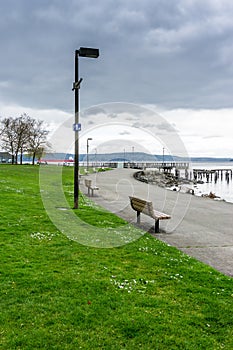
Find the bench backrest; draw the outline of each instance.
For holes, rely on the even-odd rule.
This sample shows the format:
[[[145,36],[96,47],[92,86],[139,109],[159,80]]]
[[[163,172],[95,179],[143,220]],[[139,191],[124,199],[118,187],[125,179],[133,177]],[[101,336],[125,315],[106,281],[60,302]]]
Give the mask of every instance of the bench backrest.
[[[85,179],[85,186],[87,187],[91,187],[92,180]]]
[[[136,211],[138,211],[153,217],[154,215],[153,205],[151,201],[147,201],[136,197],[131,197],[130,195],[130,201],[132,208]]]

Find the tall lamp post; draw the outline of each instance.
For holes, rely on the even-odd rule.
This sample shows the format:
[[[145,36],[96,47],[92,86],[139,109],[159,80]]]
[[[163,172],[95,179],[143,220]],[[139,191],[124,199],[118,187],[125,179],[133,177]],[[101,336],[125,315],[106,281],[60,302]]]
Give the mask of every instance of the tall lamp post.
[[[87,138],[87,173],[89,169],[89,141],[93,140],[91,139],[93,138]]]
[[[74,209],[78,209],[79,205],[79,135],[78,133],[81,129],[81,124],[79,124],[79,92],[81,81],[82,83],[82,77],[79,81],[78,62],[78,58],[80,57],[97,58],[99,57],[99,50],[97,49],[92,48],[80,47],[80,49],[79,50],[75,50],[75,80],[73,84],[73,89],[75,92],[75,122],[74,126],[75,136],[75,149],[74,172]]]
[[[95,148],[95,166],[97,166],[97,148]]]
[[[165,167],[164,158],[164,154],[165,148],[163,146],[163,159],[162,157],[163,161],[163,165],[162,163],[164,173],[165,171]]]

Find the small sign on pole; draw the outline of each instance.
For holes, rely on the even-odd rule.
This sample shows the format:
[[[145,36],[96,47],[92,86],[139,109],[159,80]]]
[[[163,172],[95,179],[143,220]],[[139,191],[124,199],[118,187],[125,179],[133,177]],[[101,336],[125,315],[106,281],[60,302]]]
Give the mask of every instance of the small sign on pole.
[[[81,124],[80,123],[76,124],[77,123],[73,124],[73,131],[77,132],[80,131],[81,131]]]

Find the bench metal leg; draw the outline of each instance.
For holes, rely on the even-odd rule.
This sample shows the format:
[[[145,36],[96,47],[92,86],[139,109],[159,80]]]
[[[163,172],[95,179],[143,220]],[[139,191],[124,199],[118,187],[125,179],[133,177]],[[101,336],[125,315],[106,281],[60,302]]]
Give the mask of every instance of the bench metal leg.
[[[140,224],[140,211],[137,211],[137,223]]]
[[[158,218],[155,222],[155,233],[159,233],[159,220]]]

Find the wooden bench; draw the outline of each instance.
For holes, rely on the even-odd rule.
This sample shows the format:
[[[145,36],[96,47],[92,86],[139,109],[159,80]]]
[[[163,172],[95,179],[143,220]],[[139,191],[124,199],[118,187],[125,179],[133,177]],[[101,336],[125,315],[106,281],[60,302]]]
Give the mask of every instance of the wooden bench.
[[[99,190],[99,187],[95,186],[92,186],[92,180],[86,179],[85,180],[85,186],[87,187],[88,191],[88,196],[90,196],[90,192],[92,197],[94,195],[94,191],[97,190]]]
[[[155,233],[159,233],[159,220],[171,219],[171,216],[153,209],[153,205],[151,201],[147,201],[139,198],[129,196],[131,206],[137,213],[137,221],[138,225],[140,222],[140,214],[142,213],[149,216],[155,220]]]

